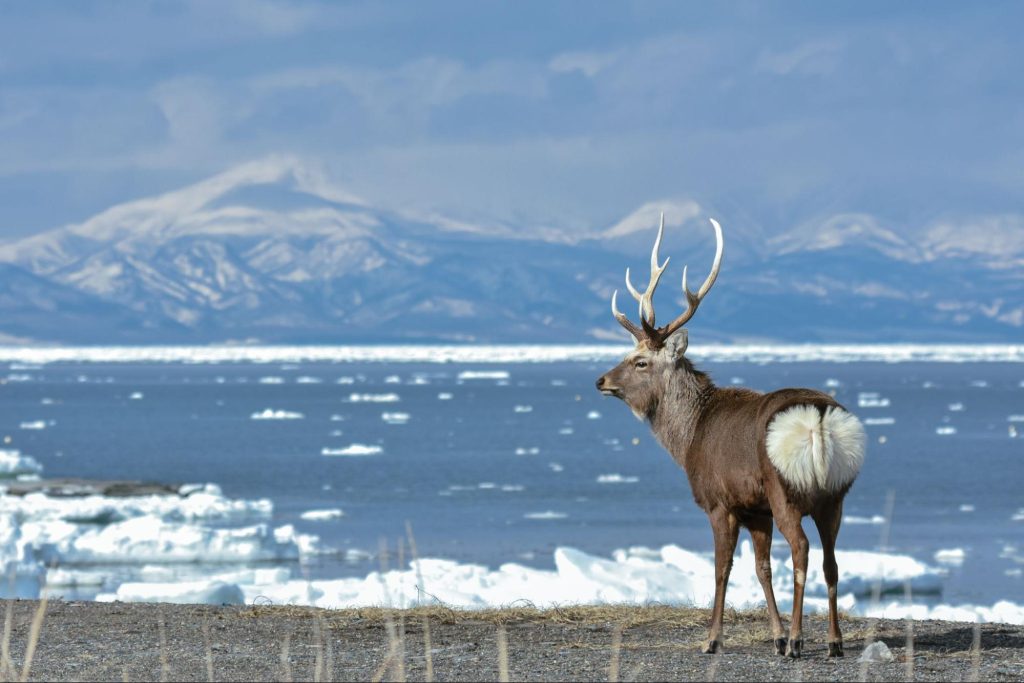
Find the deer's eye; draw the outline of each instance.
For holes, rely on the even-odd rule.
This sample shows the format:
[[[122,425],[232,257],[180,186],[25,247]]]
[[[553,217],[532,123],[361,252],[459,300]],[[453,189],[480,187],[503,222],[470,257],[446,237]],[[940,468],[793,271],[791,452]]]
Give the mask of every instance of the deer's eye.
[[[638,369],[644,369],[648,367],[648,361],[644,360],[640,360],[636,361],[635,366]]]

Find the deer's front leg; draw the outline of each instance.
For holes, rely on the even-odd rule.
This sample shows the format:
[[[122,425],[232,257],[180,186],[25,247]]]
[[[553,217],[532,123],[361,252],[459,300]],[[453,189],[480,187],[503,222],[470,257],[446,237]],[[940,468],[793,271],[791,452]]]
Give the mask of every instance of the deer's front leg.
[[[722,637],[722,625],[727,585],[732,565],[734,552],[737,541],[739,526],[738,519],[729,511],[721,508],[717,508],[708,514],[714,535],[715,553],[715,572],[716,586],[712,620],[707,644],[703,648],[704,653],[712,654],[717,652],[721,645]]]

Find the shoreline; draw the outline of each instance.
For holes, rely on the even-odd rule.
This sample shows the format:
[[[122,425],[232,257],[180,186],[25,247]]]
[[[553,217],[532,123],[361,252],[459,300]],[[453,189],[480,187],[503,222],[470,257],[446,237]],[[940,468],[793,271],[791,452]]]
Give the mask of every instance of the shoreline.
[[[804,656],[797,661],[775,655],[765,611],[727,612],[722,655],[704,655],[698,652],[710,620],[709,610],[662,606],[582,606],[540,610],[529,606],[487,610],[456,610],[439,606],[403,610],[376,608],[337,610],[256,604],[238,607],[136,603],[111,603],[17,600],[2,605],[10,617],[9,649],[13,668],[0,673],[4,678],[20,678],[27,650],[36,639],[29,680],[501,680],[823,680],[974,680],[1019,680],[1024,678],[1024,626],[934,621],[908,621],[843,617],[845,658],[828,659],[825,619],[815,614],[806,617]],[[892,662],[864,664],[857,661],[868,641],[883,641],[893,656]],[[912,649],[908,647],[908,622],[912,632]]]

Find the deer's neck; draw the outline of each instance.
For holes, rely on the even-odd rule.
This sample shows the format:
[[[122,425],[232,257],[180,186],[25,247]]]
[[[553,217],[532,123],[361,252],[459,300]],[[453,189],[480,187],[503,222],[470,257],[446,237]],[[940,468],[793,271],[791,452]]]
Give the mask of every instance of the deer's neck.
[[[704,409],[709,403],[716,389],[710,378],[705,374],[695,369],[685,358],[681,365],[673,374],[660,401],[648,417],[653,432],[660,442],[678,463],[686,469],[686,456],[690,449],[699,422]]]

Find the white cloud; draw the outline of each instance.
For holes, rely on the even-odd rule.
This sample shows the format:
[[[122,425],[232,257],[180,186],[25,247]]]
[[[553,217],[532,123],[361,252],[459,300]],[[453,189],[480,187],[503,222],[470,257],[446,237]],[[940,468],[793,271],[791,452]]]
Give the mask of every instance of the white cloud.
[[[803,75],[827,75],[833,73],[837,67],[844,47],[841,42],[818,40],[804,43],[790,49],[780,51],[764,50],[758,56],[754,65],[755,72],[784,76],[796,74]]]
[[[569,73],[577,71],[582,73],[591,79],[615,61],[615,56],[609,53],[605,54],[590,52],[569,52],[556,55],[547,65],[552,71],[558,73]]]

